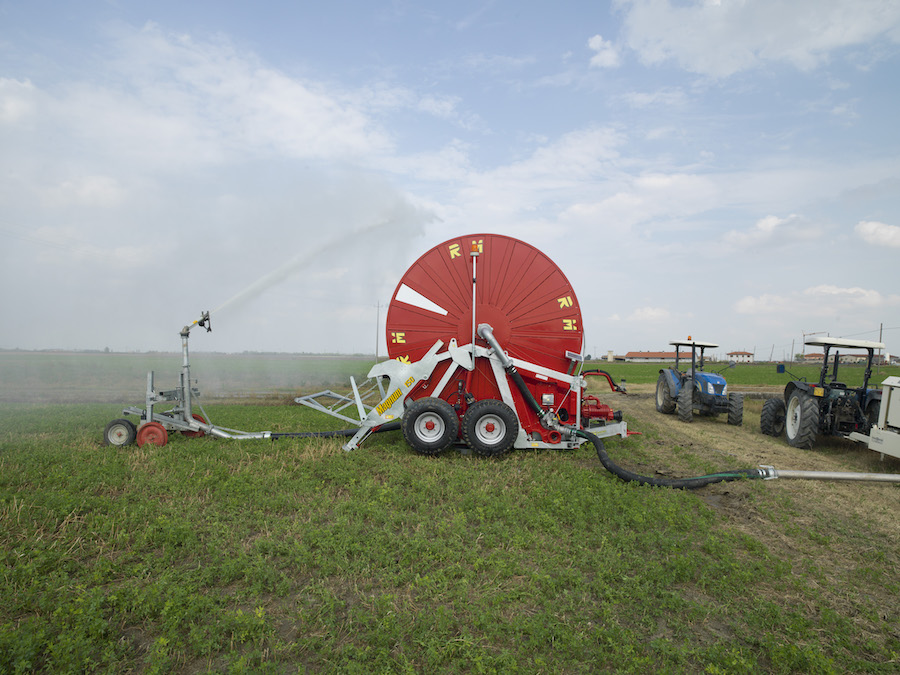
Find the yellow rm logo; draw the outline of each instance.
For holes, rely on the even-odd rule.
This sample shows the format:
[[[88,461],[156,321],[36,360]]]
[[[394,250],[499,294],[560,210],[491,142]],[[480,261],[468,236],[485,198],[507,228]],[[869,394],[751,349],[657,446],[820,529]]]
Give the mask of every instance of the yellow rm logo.
[[[557,299],[560,309],[570,307],[574,304],[571,296],[566,296]]]
[[[402,344],[406,343],[405,336],[405,332],[391,332],[392,340],[392,344]]]
[[[483,240],[472,240],[470,249],[472,253],[483,253]]]
[[[450,244],[448,248],[450,257],[451,260],[462,255],[460,251],[460,247],[458,243],[453,243],[455,244]]]
[[[563,319],[563,330],[574,331],[578,330],[577,323],[577,319]]]
[[[396,360],[402,363],[406,364],[410,364],[410,359],[408,355],[404,355],[404,356],[397,357],[397,359]]]

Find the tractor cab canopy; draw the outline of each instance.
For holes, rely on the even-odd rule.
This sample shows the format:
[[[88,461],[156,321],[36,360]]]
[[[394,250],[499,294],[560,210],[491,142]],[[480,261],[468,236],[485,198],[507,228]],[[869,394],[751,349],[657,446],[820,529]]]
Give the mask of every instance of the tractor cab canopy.
[[[853,349],[884,349],[886,344],[879,342],[831,337],[809,339],[804,343],[808,346],[829,347],[843,347]]]
[[[679,370],[679,347],[685,346],[691,348],[691,374],[698,369],[702,371],[704,358],[704,352],[706,348],[716,348],[720,345],[714,343],[692,340],[682,340],[670,341],[670,345],[676,346],[675,355],[675,369]],[[700,353],[699,364],[697,364],[696,353],[698,349]]]
[[[819,380],[819,386],[824,387],[828,377],[829,353],[832,348],[842,347],[848,349],[863,349],[867,351],[867,363],[862,388],[863,392],[867,387],[871,372],[875,349],[885,349],[885,344],[880,342],[830,337],[821,337],[805,341],[805,345],[824,348],[824,355]],[[844,386],[838,382],[839,354],[836,350],[833,362],[833,371],[831,375],[831,386]]]

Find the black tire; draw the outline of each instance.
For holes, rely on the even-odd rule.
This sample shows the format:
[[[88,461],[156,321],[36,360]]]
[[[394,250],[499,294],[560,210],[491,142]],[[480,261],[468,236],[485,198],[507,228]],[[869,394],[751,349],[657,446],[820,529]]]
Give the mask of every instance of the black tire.
[[[812,448],[819,430],[819,406],[812,396],[801,390],[794,390],[788,398],[785,417],[785,431],[788,444],[794,447],[806,449]]]
[[[424,455],[436,455],[445,450],[457,440],[459,433],[459,419],[453,407],[444,400],[434,397],[426,397],[412,402],[404,413],[401,420],[401,429],[405,439],[415,452]]]
[[[779,397],[766,400],[763,404],[760,421],[760,429],[763,434],[775,437],[779,437],[784,433],[785,425],[786,409],[783,399]]]
[[[675,400],[672,396],[666,376],[661,373],[658,379],[656,387],[656,408],[658,412],[665,414],[671,414],[675,412],[676,406]]]
[[[501,401],[492,399],[485,399],[476,402],[468,408],[463,418],[463,439],[470,448],[480,456],[489,457],[502,455],[512,448],[517,437],[519,428],[518,419],[513,409]]]
[[[121,418],[109,422],[104,430],[103,445],[126,446],[135,442],[137,431],[136,427],[129,419]]]
[[[743,412],[743,394],[735,393],[728,393],[728,409],[727,424],[734,426],[742,426]]]
[[[689,423],[693,421],[693,411],[694,383],[692,378],[686,378],[683,382],[682,387],[678,395],[676,406],[678,416],[681,421]]]
[[[881,401],[873,398],[866,407],[865,412],[865,416],[868,422],[870,428],[875,426],[878,424],[880,412],[880,407]]]

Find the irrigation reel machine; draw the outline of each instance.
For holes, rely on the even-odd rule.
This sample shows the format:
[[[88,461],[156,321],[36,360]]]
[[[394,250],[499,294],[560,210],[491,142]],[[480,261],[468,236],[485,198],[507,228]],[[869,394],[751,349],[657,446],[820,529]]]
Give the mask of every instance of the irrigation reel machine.
[[[407,270],[396,287],[388,309],[386,327],[389,360],[374,364],[363,383],[351,379],[351,393],[343,395],[327,390],[294,399],[299,403],[348,422],[353,428],[345,431],[285,433],[236,431],[211,424],[199,403],[199,392],[191,386],[187,339],[197,325],[211,331],[209,312],[181,331],[183,362],[179,385],[171,391],[155,391],[152,372],[147,375],[146,408],[125,408],[124,414],[139,416],[138,426],[124,417],[108,423],[103,442],[114,445],[145,444],[166,445],[169,432],[237,439],[327,436],[346,436],[345,450],[356,450],[371,433],[400,428],[407,443],[419,454],[436,455],[454,446],[491,458],[513,449],[573,450],[590,442],[604,467],[624,480],[687,489],[741,478],[812,477],[816,472],[777,472],[774,468],[742,469],[693,478],[675,479],[641,476],[615,465],[606,453],[602,439],[630,434],[621,413],[586,393],[588,377],[605,378],[613,392],[625,394],[625,386],[615,384],[607,372],[583,370],[583,322],[577,296],[563,272],[542,252],[521,240],[494,234],[475,234],[451,239],[427,251]],[[161,413],[154,407],[169,402],[173,408]]]

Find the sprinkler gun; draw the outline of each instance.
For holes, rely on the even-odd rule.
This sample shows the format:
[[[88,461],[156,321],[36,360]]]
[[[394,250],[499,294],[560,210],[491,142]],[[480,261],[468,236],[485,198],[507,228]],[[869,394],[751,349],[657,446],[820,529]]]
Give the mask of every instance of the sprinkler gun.
[[[201,313],[200,319],[196,320],[191,324],[182,328],[181,334],[184,338],[187,336],[192,328],[197,325],[206,329],[207,332],[211,332],[211,320],[209,310]]]

